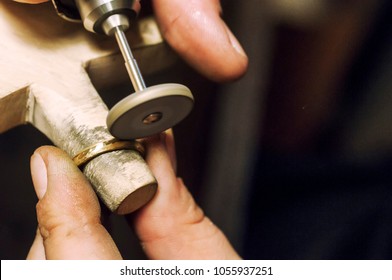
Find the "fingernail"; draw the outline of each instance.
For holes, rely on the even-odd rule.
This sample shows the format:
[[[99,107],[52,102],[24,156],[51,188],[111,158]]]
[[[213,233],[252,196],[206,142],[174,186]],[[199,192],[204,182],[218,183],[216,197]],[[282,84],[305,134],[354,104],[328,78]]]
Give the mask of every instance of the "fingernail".
[[[167,151],[168,150],[170,149],[170,143],[168,143],[169,139],[169,134],[173,133],[171,131],[171,129],[167,129],[169,130],[164,131],[164,137],[161,136],[161,140],[164,145]]]
[[[38,198],[39,199],[43,199],[41,198],[45,195],[47,188],[47,171],[46,166],[40,154],[36,152],[32,155],[30,163],[32,178],[36,194]]]
[[[163,142],[165,146],[165,148],[168,154],[175,174],[177,173],[177,160],[175,146],[175,142],[172,129],[169,129],[165,131],[165,138]]]
[[[230,42],[232,46],[238,54],[242,55],[243,56],[247,56],[244,50],[239,42],[232,32],[227,28],[227,33],[229,37]]]

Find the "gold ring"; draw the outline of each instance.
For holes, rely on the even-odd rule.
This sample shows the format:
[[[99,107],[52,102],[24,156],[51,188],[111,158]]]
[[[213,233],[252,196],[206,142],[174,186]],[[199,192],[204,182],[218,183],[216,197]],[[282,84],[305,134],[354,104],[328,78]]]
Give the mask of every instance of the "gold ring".
[[[101,142],[87,148],[82,151],[72,158],[73,160],[78,167],[81,168],[90,161],[95,158],[102,154],[114,151],[121,150],[134,150],[140,153],[144,158],[145,149],[141,142],[135,141],[124,141],[116,139],[112,139],[112,140]]]

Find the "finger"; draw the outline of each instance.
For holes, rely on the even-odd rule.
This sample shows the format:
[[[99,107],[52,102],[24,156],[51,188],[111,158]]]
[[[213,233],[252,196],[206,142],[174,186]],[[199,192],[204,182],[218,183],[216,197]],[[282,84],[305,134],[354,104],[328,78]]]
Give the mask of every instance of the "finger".
[[[247,56],[238,41],[230,30],[220,16],[221,10],[219,0],[191,0],[187,1],[181,0],[154,0],[153,3],[155,13],[163,34],[165,38],[172,47],[190,64],[209,78],[218,81],[233,80],[243,75],[246,70],[248,62]]]
[[[239,257],[220,230],[205,217],[203,212],[196,204],[191,195],[186,188],[181,179],[177,179],[171,164],[169,156],[165,148],[165,143],[161,139],[155,138],[148,143],[146,160],[158,181],[159,187],[156,195],[151,202],[139,211],[134,220],[135,230],[148,257],[154,259],[237,259]]]
[[[165,147],[170,159],[171,164],[175,174],[177,173],[177,159],[176,154],[175,143],[174,134],[172,129],[168,129],[168,130],[164,132],[164,139]]]
[[[117,259],[122,258],[112,239],[100,222],[100,209],[97,198],[87,180],[65,153],[58,149],[53,147],[40,147],[33,155],[31,159],[31,166],[32,178],[39,201],[37,204],[37,217],[39,226],[39,230],[42,237],[45,253],[47,259]]]
[[[14,1],[22,3],[36,4],[46,2],[49,0],[14,0]]]
[[[39,229],[37,229],[35,238],[28,254],[27,257],[28,260],[44,260],[46,259],[44,246],[43,244],[43,240],[41,235]]]

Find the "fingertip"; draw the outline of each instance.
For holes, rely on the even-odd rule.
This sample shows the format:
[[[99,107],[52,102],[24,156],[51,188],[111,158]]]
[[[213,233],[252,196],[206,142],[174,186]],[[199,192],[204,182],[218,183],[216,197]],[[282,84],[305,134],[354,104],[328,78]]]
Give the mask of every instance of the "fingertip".
[[[226,55],[220,57],[218,61],[214,64],[211,63],[210,65],[206,64],[202,66],[200,72],[205,74],[206,77],[213,81],[223,83],[228,82],[232,82],[237,80],[244,76],[247,70],[248,66],[248,57],[245,55],[238,55],[237,51],[232,51],[230,54],[226,53]]]
[[[34,154],[38,154],[43,160],[48,169],[49,165],[53,165],[53,167],[58,167],[59,163],[60,164],[64,167],[70,168],[74,170],[80,170],[73,163],[68,154],[66,153],[62,150],[54,146],[45,145],[47,146],[42,146],[36,149],[34,153]]]
[[[47,188],[45,193],[36,206],[39,228],[45,250],[46,257],[49,259],[115,259],[122,258],[112,239],[100,222],[100,207],[96,196],[90,184],[83,174],[76,166],[66,153],[57,148],[49,146],[45,146],[36,150],[32,160],[40,163],[34,164],[37,168],[43,164],[39,160],[41,157],[47,171]]]
[[[46,192],[47,188],[47,174],[46,165],[42,157],[38,151],[35,151],[33,155],[31,156],[30,161],[30,166],[32,179],[34,188],[37,196],[40,201]]]
[[[76,177],[80,179],[80,180],[84,180],[84,176],[65,152],[58,148],[53,146],[42,146],[37,148],[31,157],[30,161],[32,177],[34,185],[38,198],[41,200],[47,191],[48,185],[51,185],[53,187],[57,185],[50,182],[56,182],[57,178],[59,180],[63,177],[75,178]],[[59,178],[55,177],[60,174]]]
[[[37,4],[46,2],[49,0],[13,0],[16,2],[31,4]]]
[[[73,223],[91,221],[98,222],[100,218],[100,207],[96,196],[89,183],[82,173],[64,151],[52,146],[42,146],[35,151],[31,159],[32,174],[34,186],[39,200],[37,207],[37,218],[42,232],[46,232],[60,224],[65,223]]]
[[[236,80],[242,77],[246,73],[248,66],[249,60],[248,62],[248,57],[246,53],[241,45],[238,40],[229,28],[226,25],[226,30],[229,41],[233,49],[232,53],[233,59],[232,57],[231,62],[227,65],[226,69],[231,69],[220,77],[222,81],[231,81]]]
[[[92,189],[90,184],[83,174],[66,153],[60,149],[52,146],[42,146],[36,150],[32,158],[35,164],[35,168],[46,168],[46,182],[42,180],[38,182],[46,183],[46,190],[41,200],[41,204],[36,208],[46,214],[55,215],[61,213],[67,216],[77,215],[85,217],[94,217],[99,216],[99,206],[97,198]]]
[[[223,82],[235,80],[241,77],[246,71],[248,64],[248,58],[241,45],[220,16],[220,8],[219,1],[204,0],[194,1],[172,0],[173,1],[155,0],[154,5],[155,12],[163,34],[168,43],[182,56],[184,60],[205,76],[214,81]]]
[[[211,80],[218,82],[228,82],[237,80],[243,76],[246,72],[248,67],[248,56],[237,38],[226,24],[219,16],[215,18],[216,25],[219,25],[220,27],[214,40],[211,40],[211,44],[204,46],[209,49],[204,52],[195,52],[200,54],[201,57],[195,57],[199,59],[195,63],[200,63],[200,72],[204,73]]]
[[[167,179],[170,178],[175,177],[175,171],[172,160],[168,152],[166,145],[167,145],[166,141],[167,136],[165,131],[162,134],[156,135],[145,140],[146,148],[147,151],[146,156],[146,161],[150,168],[153,174],[158,178],[163,177]]]

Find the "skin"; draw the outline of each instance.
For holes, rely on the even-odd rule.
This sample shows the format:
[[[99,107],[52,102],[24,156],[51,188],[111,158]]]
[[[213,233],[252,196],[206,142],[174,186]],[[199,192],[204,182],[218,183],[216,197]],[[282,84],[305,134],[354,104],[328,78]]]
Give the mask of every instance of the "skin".
[[[220,16],[221,12],[220,1],[218,0],[152,0],[155,15],[165,39],[178,54],[193,67],[208,78],[215,81],[222,82],[234,80],[242,76],[246,71],[248,64],[248,59],[243,49],[238,41]],[[36,4],[45,2],[48,0],[18,0],[17,2]]]
[[[39,200],[36,207],[37,211],[38,227],[35,239],[28,255],[27,259],[121,259],[121,255],[110,235],[100,222],[100,209],[98,200],[89,183],[81,172],[64,152],[57,148],[48,146],[38,148],[31,158],[31,172],[35,190]],[[146,140],[147,150],[146,160],[157,179],[159,186],[157,194],[150,203],[136,213],[127,218],[133,227],[147,256],[151,259],[236,259],[240,258],[221,231],[207,218],[191,196],[181,179],[176,177],[175,170],[174,139],[170,131]]]
[[[67,154],[55,147],[45,146],[37,149],[31,158],[31,171],[34,187],[39,201],[36,208],[37,212],[38,227],[34,241],[28,255],[27,259],[121,259],[121,255],[110,235],[101,223],[101,210],[96,196],[89,183]],[[158,182],[159,187],[156,195],[150,203],[127,219],[134,229],[147,256],[152,259],[236,259],[240,258],[221,231],[205,216],[201,208],[197,205],[181,179],[176,177],[176,159],[173,134],[170,130],[160,135],[146,140],[147,155],[146,160]],[[225,81],[237,79],[243,75],[247,68],[248,60],[242,48],[220,16],[221,10],[219,0],[153,0],[153,7],[162,32],[168,43],[192,66],[210,79],[217,81]],[[47,2],[42,0],[19,0],[18,2],[34,4]]]

